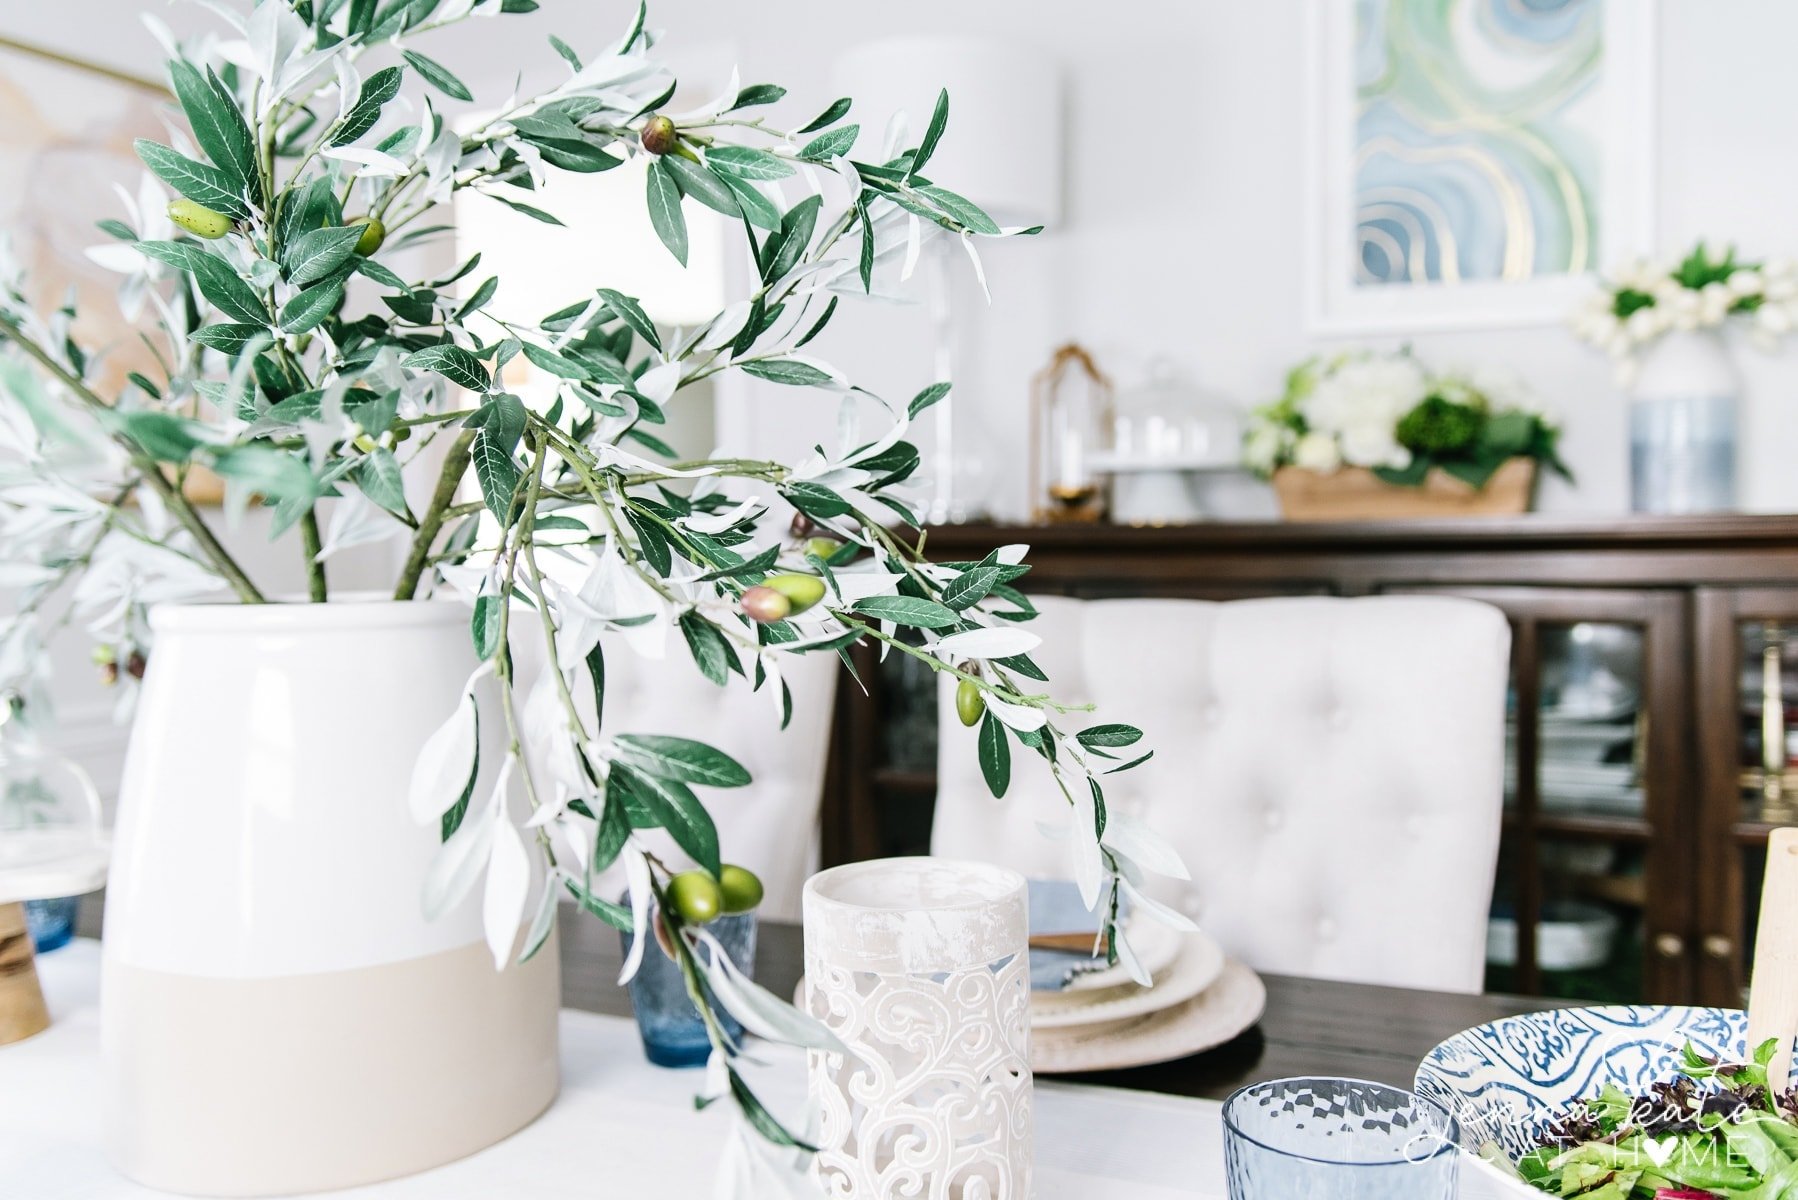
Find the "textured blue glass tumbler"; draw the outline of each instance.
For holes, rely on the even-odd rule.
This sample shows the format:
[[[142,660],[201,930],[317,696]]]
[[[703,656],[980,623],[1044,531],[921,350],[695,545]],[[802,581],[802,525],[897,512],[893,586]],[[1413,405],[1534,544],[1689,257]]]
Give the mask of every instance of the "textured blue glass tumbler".
[[[679,967],[652,938],[645,948],[642,963],[627,987],[648,1060],[664,1067],[701,1066],[708,1060],[711,1049],[702,1018],[692,1002]],[[718,940],[734,965],[753,978],[757,925],[753,912],[724,916],[704,927]],[[723,1028],[734,1040],[743,1037],[742,1027],[716,1003],[710,1007]],[[627,957],[634,939],[628,931],[620,935]]]
[[[1455,1200],[1458,1157],[1456,1123],[1443,1109],[1402,1089],[1359,1080],[1296,1078],[1251,1085],[1234,1093],[1224,1104],[1225,1154],[1230,1200]]]
[[[25,901],[24,908],[28,932],[33,940],[36,952],[42,954],[59,948],[72,940],[79,903],[79,897]]]

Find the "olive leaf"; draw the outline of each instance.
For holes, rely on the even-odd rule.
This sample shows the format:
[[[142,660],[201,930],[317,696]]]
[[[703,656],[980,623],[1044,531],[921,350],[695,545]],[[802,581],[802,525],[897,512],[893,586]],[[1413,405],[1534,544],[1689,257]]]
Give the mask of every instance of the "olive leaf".
[[[238,220],[248,220],[252,212],[245,196],[245,185],[223,170],[198,162],[154,141],[140,138],[134,144],[137,153],[146,166],[164,182],[188,199]]]
[[[412,520],[406,499],[400,467],[392,452],[386,448],[378,446],[364,457],[356,470],[357,482],[364,494],[380,507],[405,519]]]
[[[837,382],[829,373],[809,363],[786,359],[745,361],[740,367],[745,373],[767,381],[792,386],[810,387],[831,385]]]
[[[202,295],[224,313],[242,322],[266,325],[270,318],[261,298],[224,260],[212,254],[203,252],[190,258],[189,268]]]
[[[851,606],[854,612],[861,615],[927,629],[935,629],[959,624],[960,618],[955,611],[935,601],[912,596],[874,596],[858,600]]]
[[[949,394],[952,384],[948,382],[938,382],[923,389],[910,401],[907,412],[909,418],[914,419]]]
[[[652,225],[663,244],[683,267],[688,263],[688,236],[685,220],[680,208],[681,194],[678,186],[662,158],[651,162],[647,175],[647,202]]]
[[[978,761],[992,796],[1002,799],[1008,789],[1010,774],[1010,753],[1004,727],[989,711],[983,715],[978,736]]]
[[[765,151],[745,146],[720,146],[707,150],[705,162],[716,171],[745,180],[766,181],[783,179],[793,175],[796,171],[792,165]]]
[[[324,321],[342,300],[344,291],[342,283],[338,281],[329,281],[314,286],[298,293],[283,306],[280,315],[280,326],[286,333],[295,334],[306,332]]]
[[[693,198],[702,204],[728,217],[736,217],[741,214],[734,193],[718,175],[703,165],[692,162],[678,155],[670,155],[658,160],[672,175],[682,194]]]
[[[849,112],[852,106],[852,100],[848,97],[836,99],[823,113],[794,132],[799,133],[810,133],[821,129],[840,119]]]
[[[996,222],[974,203],[955,193],[936,185],[921,185],[915,189],[918,194],[928,199],[958,224],[975,233],[998,235],[1001,231]]]
[[[375,72],[362,82],[354,103],[343,119],[330,143],[334,147],[351,144],[369,131],[377,123],[383,106],[397,95],[402,81],[403,70],[397,67],[387,67]]]
[[[939,93],[932,116],[925,133],[911,161],[908,174],[914,176],[920,173],[933,154],[947,124],[949,104],[949,94],[946,88]]]
[[[209,67],[204,77],[192,64],[176,59],[170,65],[171,78],[176,94],[199,146],[230,179],[236,191],[260,199],[261,185],[254,138],[234,98]]]
[[[835,157],[848,154],[859,135],[859,124],[850,124],[820,135],[801,148],[798,155],[803,159],[827,163]]]
[[[630,798],[649,818],[650,826],[664,828],[677,846],[703,868],[716,877],[721,867],[720,850],[716,827],[704,806],[690,788],[680,781],[646,774],[624,760],[614,760],[611,770],[627,785]]]
[[[424,348],[408,355],[401,360],[402,365],[416,370],[433,372],[470,391],[486,391],[491,384],[485,366],[470,352],[450,343],[445,343]]]
[[[620,758],[645,773],[682,781],[720,787],[740,787],[752,782],[749,772],[724,752],[697,740],[663,735],[637,734],[620,734],[614,739]]]
[[[500,447],[494,434],[488,427],[482,427],[477,433],[471,448],[471,463],[487,508],[503,527],[510,528],[513,498],[521,481],[522,474],[509,449]]]
[[[473,97],[467,87],[452,73],[438,63],[424,55],[409,49],[401,51],[403,57],[428,83],[455,99],[463,101],[472,101]]]
[[[783,215],[777,206],[759,191],[749,180],[730,173],[718,172],[719,176],[732,192],[744,218],[759,227],[771,231],[780,230]]]
[[[729,671],[737,666],[736,659],[724,637],[714,626],[695,611],[690,610],[680,616],[678,623],[692,656],[702,673],[716,685],[723,686],[727,683]]]
[[[355,248],[363,232],[360,226],[315,229],[305,233],[285,249],[282,259],[290,281],[299,287],[329,276],[355,255]]]
[[[658,351],[662,348],[661,341],[652,321],[636,299],[609,288],[600,288],[597,293],[611,311],[632,330]]]
[[[770,104],[778,101],[786,95],[786,89],[775,84],[755,84],[741,89],[733,101],[724,111],[730,112],[749,107]]]
[[[251,341],[269,336],[265,325],[241,323],[221,323],[204,326],[189,335],[189,340],[228,354],[235,354]]]

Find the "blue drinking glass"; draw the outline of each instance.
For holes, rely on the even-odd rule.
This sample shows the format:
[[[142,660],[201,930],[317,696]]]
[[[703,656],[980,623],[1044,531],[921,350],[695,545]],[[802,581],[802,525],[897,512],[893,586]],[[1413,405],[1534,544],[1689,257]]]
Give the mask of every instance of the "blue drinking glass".
[[[703,1020],[692,1002],[679,966],[663,952],[652,936],[628,989],[648,1060],[664,1067],[704,1066],[712,1050]],[[723,916],[704,927],[719,941],[728,957],[744,974],[753,977],[757,925],[755,912]],[[742,1026],[714,1001],[708,1007],[733,1041],[743,1036]],[[629,955],[634,936],[628,930],[620,934],[625,955]]]
[[[1295,1078],[1250,1085],[1234,1093],[1224,1105],[1226,1167],[1230,1200],[1296,1200],[1313,1197],[1335,1200],[1455,1200],[1458,1165],[1457,1126],[1446,1110],[1405,1090],[1377,1083],[1349,1079]]]
[[[72,939],[79,905],[79,896],[51,899],[25,901],[24,908],[27,930],[34,943],[35,952],[41,954],[60,948]]]

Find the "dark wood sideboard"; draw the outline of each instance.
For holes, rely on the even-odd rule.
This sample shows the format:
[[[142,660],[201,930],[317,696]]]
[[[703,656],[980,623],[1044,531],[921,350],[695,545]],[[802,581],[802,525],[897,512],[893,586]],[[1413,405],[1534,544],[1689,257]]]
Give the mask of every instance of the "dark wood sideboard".
[[[925,547],[933,559],[974,559],[1007,542],[1032,545],[1025,590],[1083,597],[1159,596],[1219,600],[1298,594],[1442,593],[1484,599],[1508,613],[1514,632],[1507,800],[1487,981],[1491,990],[1605,999],[1737,1004],[1743,993],[1769,828],[1798,822],[1798,516],[1731,515],[1677,518],[1525,518],[1337,524],[1221,523],[1169,528],[950,526],[929,530]],[[935,787],[934,688],[906,656],[863,653],[856,667],[870,689],[840,688],[823,822],[826,864],[926,849]]]

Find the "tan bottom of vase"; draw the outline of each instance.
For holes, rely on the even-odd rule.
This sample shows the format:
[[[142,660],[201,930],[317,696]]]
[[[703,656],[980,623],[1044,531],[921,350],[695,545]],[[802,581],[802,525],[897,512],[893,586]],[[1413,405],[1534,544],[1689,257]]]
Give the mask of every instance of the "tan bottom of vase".
[[[151,1188],[192,1195],[253,1196],[324,1191],[400,1177],[464,1157],[528,1125],[551,1103],[558,1089],[557,1026],[560,978],[554,942],[528,962],[496,973],[485,944],[378,967],[273,979],[229,980],[176,975],[105,962],[102,1013],[106,1077],[108,1154],[120,1172]]]

